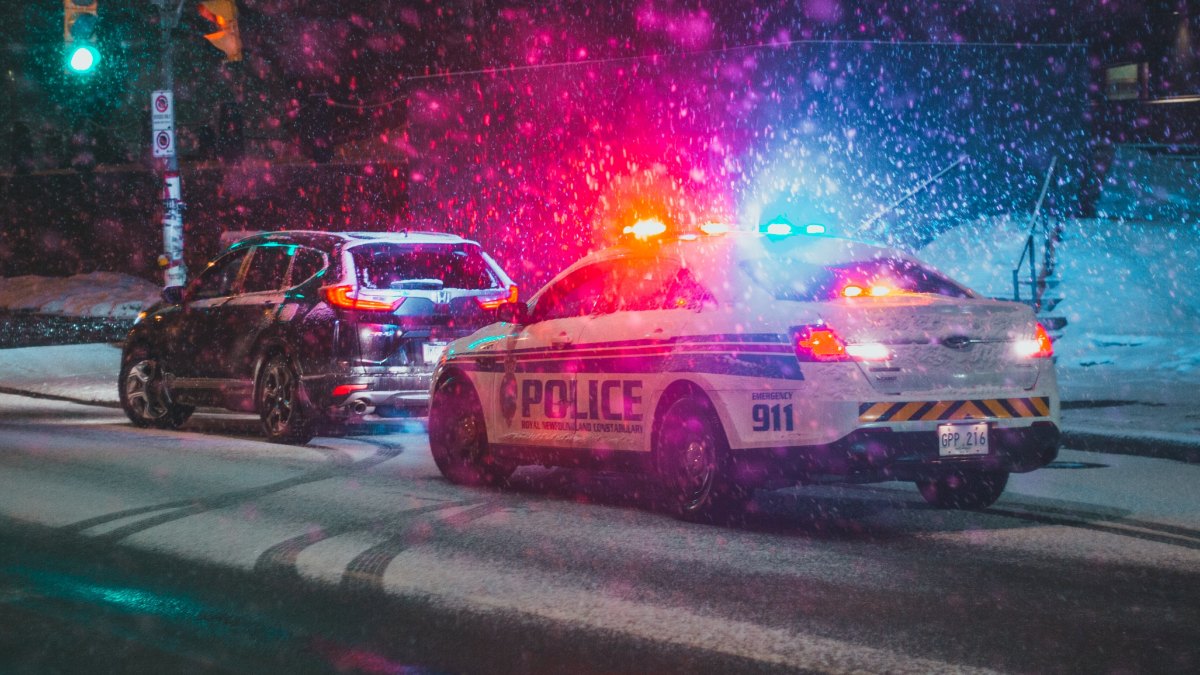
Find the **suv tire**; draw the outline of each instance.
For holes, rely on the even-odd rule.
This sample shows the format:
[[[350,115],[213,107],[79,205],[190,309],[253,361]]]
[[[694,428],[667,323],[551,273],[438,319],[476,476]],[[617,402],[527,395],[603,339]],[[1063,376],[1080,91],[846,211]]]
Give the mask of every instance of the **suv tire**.
[[[195,408],[173,403],[169,391],[164,382],[163,373],[159,360],[144,347],[134,347],[123,355],[118,381],[119,398],[122,409],[134,425],[141,427],[149,427],[165,429],[174,429],[183,425]]]
[[[288,358],[281,354],[275,354],[268,359],[261,371],[256,389],[255,400],[264,433],[270,442],[305,444],[315,435],[301,400],[301,381],[295,369]]]

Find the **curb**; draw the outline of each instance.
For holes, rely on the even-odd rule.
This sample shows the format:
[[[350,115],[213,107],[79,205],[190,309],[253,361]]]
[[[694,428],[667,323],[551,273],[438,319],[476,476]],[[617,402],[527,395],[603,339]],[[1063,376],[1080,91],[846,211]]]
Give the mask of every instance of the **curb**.
[[[1084,451],[1139,456],[1173,460],[1193,464],[1200,463],[1200,438],[1193,441],[1178,439],[1167,439],[1119,434],[1107,434],[1091,432],[1062,430],[1060,447]]]
[[[0,394],[4,394],[39,399],[59,401],[85,405],[120,409],[121,406],[119,402],[104,400],[89,400],[54,394],[25,389],[15,388],[4,386],[0,386]]]

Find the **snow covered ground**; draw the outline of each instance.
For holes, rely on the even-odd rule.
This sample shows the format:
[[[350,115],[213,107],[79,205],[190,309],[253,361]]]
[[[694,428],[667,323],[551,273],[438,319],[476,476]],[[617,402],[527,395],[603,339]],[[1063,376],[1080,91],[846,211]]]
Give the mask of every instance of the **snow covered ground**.
[[[1200,228],[1194,226],[1085,220],[1067,222],[1056,255],[1059,286],[1048,294],[1064,299],[1052,314],[1065,316],[1069,322],[1055,348],[1060,370],[1092,369],[1103,380],[1131,385],[1142,379],[1148,387],[1160,378],[1200,382]],[[1021,253],[1028,230],[1027,220],[997,219],[964,225],[947,233],[920,251],[918,255],[957,280],[988,296],[1012,298],[1012,270]]]

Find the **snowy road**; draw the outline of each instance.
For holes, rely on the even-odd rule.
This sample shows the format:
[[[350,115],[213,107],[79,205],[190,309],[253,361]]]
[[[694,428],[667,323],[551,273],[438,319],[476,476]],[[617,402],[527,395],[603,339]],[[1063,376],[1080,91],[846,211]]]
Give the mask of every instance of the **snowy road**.
[[[682,524],[647,507],[645,485],[626,477],[524,469],[506,492],[460,488],[440,479],[422,432],[315,440],[305,448],[259,442],[254,422],[199,414],[183,433],[136,430],[115,409],[0,394],[0,671],[85,670],[98,659],[131,670],[259,670],[396,672],[406,665],[445,671],[695,672],[700,671],[941,672],[1196,672],[1200,664],[1200,466],[1144,458],[1064,451],[1056,467],[1014,478],[1004,498],[985,513],[951,513],[929,510],[908,485],[799,489],[762,494],[755,501],[760,512],[736,527]]]

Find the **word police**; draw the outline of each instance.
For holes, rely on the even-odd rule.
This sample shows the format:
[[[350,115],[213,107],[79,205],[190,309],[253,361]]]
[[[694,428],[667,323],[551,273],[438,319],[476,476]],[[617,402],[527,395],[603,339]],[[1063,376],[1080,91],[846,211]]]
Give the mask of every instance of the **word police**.
[[[642,381],[636,380],[612,379],[608,380],[570,381],[563,379],[523,379],[520,384],[520,411],[523,418],[534,416],[540,411],[546,419],[566,419],[632,422],[642,420]]]

